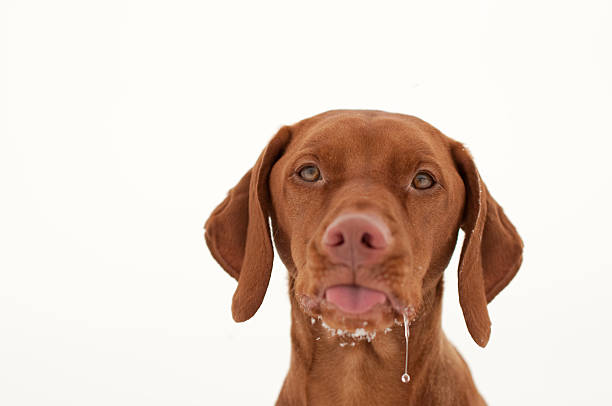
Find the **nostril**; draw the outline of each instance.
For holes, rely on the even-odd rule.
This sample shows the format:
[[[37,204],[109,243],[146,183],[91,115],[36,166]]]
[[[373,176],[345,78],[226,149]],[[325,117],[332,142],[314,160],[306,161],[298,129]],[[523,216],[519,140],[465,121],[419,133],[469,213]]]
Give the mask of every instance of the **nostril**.
[[[334,233],[328,233],[328,234],[325,239],[325,244],[332,247],[337,247],[343,245],[345,241],[344,235],[340,232],[336,232]]]
[[[361,241],[361,243],[367,247],[368,248],[373,249],[377,248],[373,245],[373,237],[369,232],[368,234],[367,232],[363,234]]]

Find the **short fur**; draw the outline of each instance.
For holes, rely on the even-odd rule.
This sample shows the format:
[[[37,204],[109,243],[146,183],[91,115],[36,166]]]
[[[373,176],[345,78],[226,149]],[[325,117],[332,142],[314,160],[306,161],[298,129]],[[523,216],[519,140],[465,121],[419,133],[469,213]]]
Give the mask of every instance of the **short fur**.
[[[229,193],[227,197],[212,213],[205,226],[205,239],[214,258],[239,283],[233,298],[232,315],[239,322],[250,319],[262,303],[272,270],[273,251],[268,222],[270,217],[276,248],[289,273],[289,290],[292,307],[292,362],[277,403],[283,405],[485,405],[475,386],[468,367],[441,330],[441,309],[444,271],[452,255],[460,227],[465,233],[458,273],[460,303],[469,332],[477,344],[484,347],[489,340],[491,323],[486,306],[512,279],[521,265],[523,244],[517,232],[484,184],[468,151],[459,143],[445,136],[432,126],[412,116],[374,111],[339,110],[327,112],[280,129],[261,154],[255,165]],[[409,369],[412,379],[407,385],[399,381],[404,367],[404,346],[403,327],[394,322],[400,314],[392,311],[370,322],[368,329],[378,332],[372,342],[331,335],[317,318],[336,328],[352,329],[356,327],[319,300],[326,287],[352,282],[356,278],[369,287],[382,290],[410,309],[411,331]],[[334,266],[321,250],[320,241],[325,228],[340,214],[348,211],[374,212],[387,223],[393,237],[392,250],[382,263],[364,269],[350,270]],[[321,169],[325,180],[314,185],[303,182],[296,177],[299,166],[314,161]],[[423,168],[434,174],[438,184],[430,189],[416,191],[409,186],[416,172]]]

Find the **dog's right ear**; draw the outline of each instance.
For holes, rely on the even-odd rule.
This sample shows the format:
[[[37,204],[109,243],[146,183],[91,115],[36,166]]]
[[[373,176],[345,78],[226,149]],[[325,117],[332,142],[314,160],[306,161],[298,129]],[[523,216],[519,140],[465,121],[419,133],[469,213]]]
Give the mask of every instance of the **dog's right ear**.
[[[291,135],[289,127],[282,127],[271,140],[258,159],[254,167],[245,174],[235,187],[230,190],[225,200],[216,207],[205,224],[205,240],[212,255],[225,271],[238,280],[238,286],[234,294],[232,304],[233,319],[238,322],[246,321],[253,316],[262,303],[270,278],[273,261],[273,250],[268,221],[270,206],[268,179],[272,167],[284,151],[289,142]]]

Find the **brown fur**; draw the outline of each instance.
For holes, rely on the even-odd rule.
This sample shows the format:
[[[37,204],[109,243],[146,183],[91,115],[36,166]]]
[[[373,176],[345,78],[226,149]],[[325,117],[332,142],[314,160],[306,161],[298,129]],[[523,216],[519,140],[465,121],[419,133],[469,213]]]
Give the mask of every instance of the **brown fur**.
[[[270,216],[276,248],[289,273],[289,288],[292,307],[292,349],[291,366],[276,404],[283,405],[474,405],[485,404],[476,389],[467,366],[441,330],[441,308],[444,272],[453,252],[460,227],[466,234],[461,254],[458,277],[460,302],[468,329],[477,344],[484,347],[490,336],[490,321],[486,305],[510,282],[522,261],[522,241],[514,228],[485,187],[470,155],[461,144],[445,136],[428,124],[414,117],[375,111],[330,111],[281,129],[272,139],[255,164],[211,215],[205,226],[206,241],[215,259],[238,283],[231,310],[236,321],[245,321],[254,315],[263,299],[271,273],[273,253],[268,220]],[[371,342],[331,335],[321,322],[312,322],[312,317],[321,317],[330,327],[353,330],[359,326],[318,299],[327,286],[355,282],[383,291],[409,309],[411,328],[409,370],[412,380],[406,385],[399,380],[404,368],[404,346],[403,327],[395,324],[400,314],[391,308],[368,321],[368,330],[378,333]],[[375,213],[387,223],[393,237],[391,249],[383,261],[375,265],[352,270],[332,264],[321,249],[320,242],[324,230],[340,213],[349,210]],[[300,165],[315,162],[321,169],[325,180],[316,184],[305,184],[294,176]],[[427,190],[409,189],[414,174],[422,168],[434,174],[439,184]]]

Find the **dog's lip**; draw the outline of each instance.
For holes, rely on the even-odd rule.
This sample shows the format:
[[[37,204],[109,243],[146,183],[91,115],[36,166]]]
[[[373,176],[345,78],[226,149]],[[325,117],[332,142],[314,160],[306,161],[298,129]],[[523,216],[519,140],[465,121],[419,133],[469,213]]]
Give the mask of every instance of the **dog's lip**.
[[[376,304],[373,308],[384,306],[388,306],[400,315],[407,314],[410,316],[414,316],[414,307],[410,305],[406,305],[384,286],[372,286],[358,283],[348,284],[344,284],[343,283],[326,286],[319,290],[319,295],[313,295],[303,294],[299,295],[300,302],[304,308],[310,312],[318,308],[323,304],[335,307],[344,312],[344,311],[334,304],[326,299],[326,294],[328,289],[343,285],[348,285],[376,291],[385,295],[387,300],[383,303]],[[349,313],[353,316],[357,316],[360,314],[354,313]]]
[[[346,313],[355,315],[365,313],[369,311],[378,305],[383,305],[387,303],[388,299],[386,293],[379,290],[372,289],[358,285],[352,284],[341,284],[328,287],[323,294],[324,299]]]

